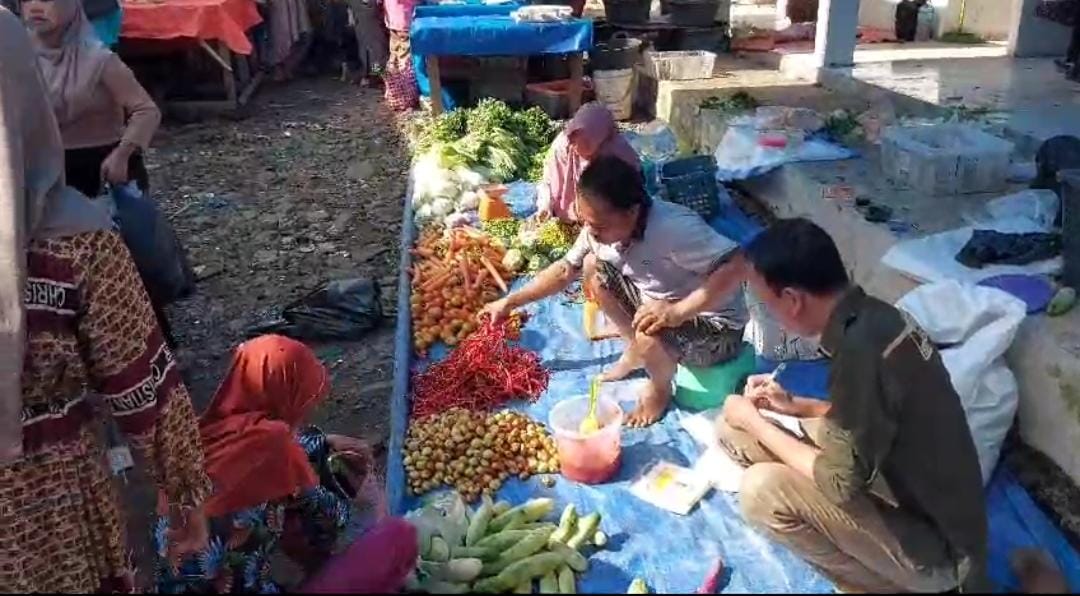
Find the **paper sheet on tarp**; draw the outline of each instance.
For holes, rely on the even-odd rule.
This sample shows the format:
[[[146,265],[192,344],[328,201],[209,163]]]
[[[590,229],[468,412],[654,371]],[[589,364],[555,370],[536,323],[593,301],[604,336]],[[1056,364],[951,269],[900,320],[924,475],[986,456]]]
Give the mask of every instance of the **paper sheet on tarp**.
[[[248,29],[262,22],[254,0],[169,0],[165,2],[123,2],[123,16],[121,36],[125,38],[155,40],[192,39],[211,41],[222,41],[233,52],[244,55],[252,54],[253,47],[247,35]]]
[[[555,22],[515,22],[509,15],[487,14],[480,15],[425,17],[415,18],[411,26],[410,46],[413,53],[419,55],[474,56],[527,56],[545,54],[559,54],[587,51],[593,46],[593,25],[591,20],[577,19]]]

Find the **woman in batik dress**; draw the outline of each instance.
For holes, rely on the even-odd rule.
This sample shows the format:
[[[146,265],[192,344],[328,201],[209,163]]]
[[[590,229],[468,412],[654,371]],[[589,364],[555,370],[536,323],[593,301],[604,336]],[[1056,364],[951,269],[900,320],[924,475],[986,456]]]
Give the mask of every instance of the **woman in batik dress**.
[[[105,211],[65,185],[63,147],[31,43],[20,20],[0,7],[0,590],[7,592],[67,592],[130,591],[134,584],[115,481],[108,468],[100,421],[110,417],[137,452],[178,518],[169,543],[176,557],[205,545],[205,522],[200,509],[209,490],[193,408],[129,253]],[[100,397],[97,407],[90,399],[91,392]]]

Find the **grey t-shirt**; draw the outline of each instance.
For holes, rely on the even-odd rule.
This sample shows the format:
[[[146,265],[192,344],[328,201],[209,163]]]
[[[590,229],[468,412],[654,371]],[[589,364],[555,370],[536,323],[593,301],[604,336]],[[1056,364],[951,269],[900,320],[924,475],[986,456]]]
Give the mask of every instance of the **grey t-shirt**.
[[[591,253],[598,259],[609,263],[626,275],[646,298],[654,300],[680,300],[701,286],[709,276],[738,245],[713,229],[697,214],[684,206],[660,200],[654,200],[650,208],[642,237],[625,244],[600,244],[585,227],[564,258],[576,268],[582,267],[586,256]],[[701,313],[705,316],[717,316],[723,318],[733,327],[742,328],[748,320],[743,293],[735,292],[729,304],[717,313]]]

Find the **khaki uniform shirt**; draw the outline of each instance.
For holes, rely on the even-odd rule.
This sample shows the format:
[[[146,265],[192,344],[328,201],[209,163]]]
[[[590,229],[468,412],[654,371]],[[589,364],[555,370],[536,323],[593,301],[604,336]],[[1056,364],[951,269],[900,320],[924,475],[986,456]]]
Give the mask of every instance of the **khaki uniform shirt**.
[[[885,504],[927,520],[937,530],[948,547],[966,589],[983,588],[987,548],[987,518],[981,474],[974,445],[962,406],[934,344],[909,315],[882,301],[867,296],[861,288],[854,287],[846,293],[831,316],[822,338],[822,351],[832,359],[829,386],[831,409],[826,417],[821,455],[815,460],[814,481],[830,500],[840,505],[858,493],[869,492]],[[922,535],[905,536],[902,528],[894,529],[905,552],[918,562],[921,549]]]

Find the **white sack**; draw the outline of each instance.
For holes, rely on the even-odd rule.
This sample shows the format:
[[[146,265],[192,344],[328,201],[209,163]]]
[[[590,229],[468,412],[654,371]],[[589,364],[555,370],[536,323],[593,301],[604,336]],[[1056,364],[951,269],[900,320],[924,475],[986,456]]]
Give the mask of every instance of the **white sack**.
[[[1014,419],[1018,404],[1018,386],[1014,375],[1005,363],[1004,356],[1026,314],[1025,303],[1002,290],[947,281],[919,286],[900,299],[896,306],[912,315],[939,348],[953,385],[961,400],[977,451],[984,482],[988,481],[998,459],[1001,447]]]

